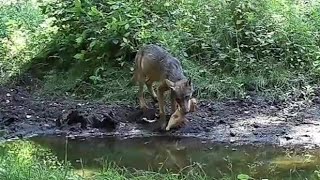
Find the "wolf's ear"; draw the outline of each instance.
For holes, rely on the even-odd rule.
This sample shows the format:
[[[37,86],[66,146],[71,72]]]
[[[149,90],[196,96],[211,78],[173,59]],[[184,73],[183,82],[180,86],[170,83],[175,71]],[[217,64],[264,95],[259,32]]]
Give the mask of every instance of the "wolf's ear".
[[[170,89],[175,90],[175,86],[174,82],[171,81],[167,79],[165,79],[165,82]]]

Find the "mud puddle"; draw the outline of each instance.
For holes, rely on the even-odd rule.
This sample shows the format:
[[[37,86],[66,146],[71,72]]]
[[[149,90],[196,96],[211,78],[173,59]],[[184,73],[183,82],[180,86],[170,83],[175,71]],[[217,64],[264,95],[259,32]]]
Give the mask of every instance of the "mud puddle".
[[[301,100],[294,100],[282,103],[278,103],[266,100],[253,96],[244,99],[226,100],[222,102],[199,99],[199,107],[197,111],[187,114],[188,123],[184,127],[167,132],[159,131],[160,126],[156,123],[147,123],[141,120],[142,116],[141,111],[136,104],[127,105],[119,104],[112,104],[81,100],[73,100],[66,97],[62,98],[46,97],[35,97],[22,87],[8,88],[0,86],[0,140],[29,137],[35,135],[61,135],[78,138],[111,136],[124,137],[141,137],[164,136],[195,137],[218,143],[225,143],[241,145],[248,144],[271,144],[286,147],[291,147],[295,146],[316,148],[320,146],[320,100],[320,92],[311,101]],[[150,109],[149,119],[155,118],[157,108]]]
[[[162,136],[157,137],[125,138],[113,137],[78,139],[72,139],[54,136],[56,137],[34,137],[29,139],[41,147],[51,150],[62,162],[66,157],[75,168],[84,171],[97,171],[105,165],[105,161],[114,162],[119,166],[141,170],[150,170],[164,172],[168,171],[176,173],[189,167],[196,164],[200,165],[206,174],[210,177],[220,179],[224,177],[236,177],[240,174],[247,174],[256,179],[316,179],[316,174],[314,171],[318,169],[317,165],[320,163],[320,150],[309,151],[280,148],[270,145],[256,146],[244,145],[240,146],[212,143],[196,138],[185,138]]]

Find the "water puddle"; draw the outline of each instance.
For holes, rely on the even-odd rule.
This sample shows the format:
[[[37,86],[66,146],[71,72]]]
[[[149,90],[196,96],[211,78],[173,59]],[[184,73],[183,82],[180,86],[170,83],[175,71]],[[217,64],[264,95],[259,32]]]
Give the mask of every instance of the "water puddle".
[[[104,163],[103,160],[115,162],[120,166],[144,170],[151,170],[163,172],[168,170],[172,172],[178,172],[182,169],[195,163],[201,164],[203,169],[209,176],[217,178],[228,177],[235,177],[239,174],[250,174],[253,178],[280,179],[315,179],[315,171],[320,161],[320,151],[307,152],[301,151],[287,150],[276,147],[268,146],[259,147],[251,146],[240,146],[234,147],[221,144],[213,144],[205,142],[195,138],[159,137],[144,138],[122,139],[116,137],[100,138],[96,138],[67,140],[63,137],[33,137],[31,140],[42,147],[50,149],[60,160],[68,159],[76,169],[96,170],[101,169]]]

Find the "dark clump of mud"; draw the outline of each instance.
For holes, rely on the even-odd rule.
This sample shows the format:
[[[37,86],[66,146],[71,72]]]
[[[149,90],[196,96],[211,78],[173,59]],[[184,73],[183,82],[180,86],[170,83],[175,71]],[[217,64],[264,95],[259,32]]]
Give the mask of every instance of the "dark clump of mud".
[[[157,113],[156,108],[151,108],[145,115],[137,106],[119,105],[109,105],[97,102],[77,101],[63,98],[54,100],[42,97],[33,97],[23,88],[17,87],[12,89],[4,87],[0,87],[0,127],[2,139],[31,136],[37,134],[63,134],[71,136],[79,136],[83,137],[112,135],[117,136],[125,136],[134,137],[164,135],[197,137],[216,142],[222,142],[238,144],[243,144],[248,143],[255,144],[264,143],[275,144],[283,146],[288,145],[320,145],[320,123],[319,119],[320,111],[318,97],[315,97],[313,102],[303,101],[293,101],[289,103],[279,103],[269,102],[255,98],[250,98],[239,100],[230,100],[222,102],[208,101],[200,101],[198,111],[187,114],[188,123],[184,127],[165,132],[159,130],[160,125],[158,121],[152,123],[142,120],[142,117],[157,120]]]

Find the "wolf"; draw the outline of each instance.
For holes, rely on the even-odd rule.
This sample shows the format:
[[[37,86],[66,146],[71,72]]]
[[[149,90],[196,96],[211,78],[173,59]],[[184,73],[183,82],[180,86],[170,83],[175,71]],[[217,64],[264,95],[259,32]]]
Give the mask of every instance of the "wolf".
[[[194,91],[193,84],[191,78],[187,78],[184,74],[180,61],[176,58],[171,55],[167,50],[157,45],[153,44],[147,44],[139,49],[135,57],[135,62],[132,80],[135,84],[139,86],[138,95],[140,108],[145,112],[148,108],[144,99],[143,90],[145,84],[152,97],[155,102],[158,102],[161,127],[161,129],[165,129],[167,123],[166,119],[165,110],[164,93],[170,90],[171,108],[173,114],[176,110],[176,103],[181,107],[181,111],[185,114],[189,112],[188,103],[191,98]],[[157,88],[157,92],[154,91],[153,86],[153,82],[159,82],[159,86]]]

